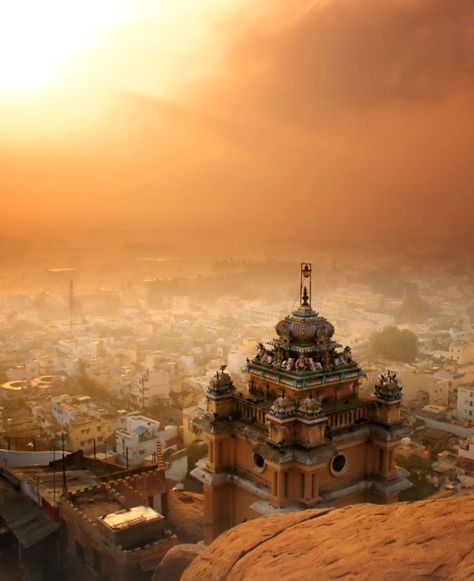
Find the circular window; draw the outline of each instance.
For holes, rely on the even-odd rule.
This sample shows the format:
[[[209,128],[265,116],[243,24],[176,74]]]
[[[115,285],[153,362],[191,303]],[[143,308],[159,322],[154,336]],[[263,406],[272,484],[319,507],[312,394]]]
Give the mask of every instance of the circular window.
[[[252,463],[255,469],[259,472],[263,472],[265,468],[265,460],[263,456],[254,450],[251,455],[251,457]]]
[[[347,468],[347,457],[343,454],[338,454],[332,458],[330,467],[332,474],[338,476],[343,474]]]

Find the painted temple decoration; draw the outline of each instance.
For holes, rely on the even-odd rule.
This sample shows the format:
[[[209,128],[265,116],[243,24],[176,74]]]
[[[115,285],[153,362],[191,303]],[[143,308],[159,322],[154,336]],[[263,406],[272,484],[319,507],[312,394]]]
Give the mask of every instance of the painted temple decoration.
[[[380,376],[379,383],[375,385],[375,390],[374,394],[377,399],[388,402],[400,401],[402,398],[402,387],[395,372],[391,371],[387,371],[387,373]]]
[[[343,346],[334,339],[335,327],[312,307],[312,264],[302,262],[300,272],[300,299],[298,308],[276,324],[276,337],[267,343],[258,343],[254,357],[246,362],[248,384],[245,390],[237,390],[223,366],[211,381],[207,393],[207,412],[194,419],[194,428],[209,445],[209,456],[198,463],[192,474],[203,483],[205,508],[205,540],[209,541],[226,529],[248,519],[285,510],[301,510],[316,506],[337,506],[357,502],[391,502],[397,499],[400,491],[410,486],[405,473],[394,465],[394,450],[407,431],[400,418],[402,389],[396,374],[390,371],[382,375],[372,397],[360,397],[359,386],[363,371],[353,357],[350,346]]]

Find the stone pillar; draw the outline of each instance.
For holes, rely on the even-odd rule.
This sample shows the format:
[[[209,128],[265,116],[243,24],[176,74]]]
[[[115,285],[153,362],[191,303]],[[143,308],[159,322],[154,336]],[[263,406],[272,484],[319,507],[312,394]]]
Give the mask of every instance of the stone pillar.
[[[279,490],[278,485],[278,480],[279,476],[278,475],[278,471],[274,470],[272,472],[272,496],[276,498],[278,497]]]
[[[313,472],[311,475],[312,491],[312,498],[317,499],[319,498],[319,478],[317,473]]]
[[[384,452],[384,476],[386,477],[389,475],[390,471],[390,451],[389,449],[385,449]]]
[[[278,506],[282,506],[285,500],[285,497],[284,492],[285,494],[284,485],[284,472],[283,470],[279,470],[277,474],[277,486],[278,490],[277,495],[277,500]]]
[[[312,486],[312,475],[313,474],[305,472],[307,473],[304,473],[304,498],[309,499],[313,497]]]

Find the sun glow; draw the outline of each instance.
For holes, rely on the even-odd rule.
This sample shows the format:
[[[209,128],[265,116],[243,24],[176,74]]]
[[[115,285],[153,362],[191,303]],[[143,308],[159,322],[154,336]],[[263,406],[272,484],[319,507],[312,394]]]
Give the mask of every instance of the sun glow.
[[[0,97],[15,99],[40,93],[49,89],[53,86],[62,84],[75,75],[80,74],[81,68],[87,67],[88,50],[102,42],[106,34],[124,19],[124,14],[134,1],[131,0],[0,0]]]

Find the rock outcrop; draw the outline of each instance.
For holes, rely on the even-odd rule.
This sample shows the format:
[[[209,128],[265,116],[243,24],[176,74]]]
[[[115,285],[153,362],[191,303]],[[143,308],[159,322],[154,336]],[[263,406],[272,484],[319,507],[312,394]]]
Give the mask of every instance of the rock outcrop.
[[[331,579],[401,581],[436,579],[463,580],[474,577],[474,495],[458,497],[431,499],[415,503],[400,503],[388,505],[361,504],[338,509],[314,510],[271,516],[247,522],[231,529],[220,536],[196,558],[183,574],[182,581],[242,581],[327,580]]]
[[[152,578],[152,581],[179,581],[180,578],[183,572],[204,548],[204,544],[182,544],[174,547],[168,551],[155,572]]]

